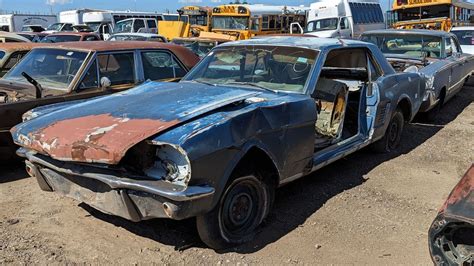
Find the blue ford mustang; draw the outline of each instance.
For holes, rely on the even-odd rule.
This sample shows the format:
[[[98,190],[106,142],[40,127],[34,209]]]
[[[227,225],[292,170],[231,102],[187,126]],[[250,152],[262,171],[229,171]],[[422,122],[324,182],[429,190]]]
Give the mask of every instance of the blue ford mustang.
[[[370,144],[377,150],[387,152],[397,148],[405,122],[411,120],[420,107],[425,84],[418,73],[396,73],[375,45],[358,41],[280,36],[229,43],[216,47],[180,83],[165,83],[149,82],[128,91],[80,102],[66,103],[34,109],[24,115],[24,122],[11,130],[15,142],[23,147],[17,152],[26,158],[26,165],[29,175],[36,177],[42,190],[58,192],[84,202],[104,212],[136,221],[160,217],[178,219],[196,216],[198,231],[203,241],[211,247],[218,249],[248,241],[254,237],[257,228],[269,212],[277,187],[305,175]]]

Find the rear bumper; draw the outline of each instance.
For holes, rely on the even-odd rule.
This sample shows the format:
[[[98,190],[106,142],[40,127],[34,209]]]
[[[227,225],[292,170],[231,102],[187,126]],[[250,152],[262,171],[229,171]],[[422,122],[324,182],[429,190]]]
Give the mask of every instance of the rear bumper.
[[[211,210],[214,188],[207,186],[178,186],[162,180],[143,180],[120,177],[112,171],[84,165],[56,161],[44,156],[26,153],[26,167],[29,174],[36,178],[41,189],[47,191],[54,191],[59,194],[81,201],[105,213],[119,216],[132,221],[137,221],[155,218],[169,218],[179,220],[195,216]]]

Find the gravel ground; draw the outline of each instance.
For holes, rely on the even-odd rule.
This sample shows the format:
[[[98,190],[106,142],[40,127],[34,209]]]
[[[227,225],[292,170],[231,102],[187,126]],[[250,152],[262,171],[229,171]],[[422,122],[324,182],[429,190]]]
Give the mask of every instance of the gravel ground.
[[[103,214],[73,200],[40,190],[33,178],[27,178],[22,166],[1,167],[0,175],[0,263],[80,263],[135,264],[139,263],[196,264],[320,264],[431,264],[427,242],[427,231],[439,208],[455,184],[474,161],[474,87],[466,87],[445,106],[438,120],[431,124],[415,123],[407,125],[399,152],[386,155],[374,154],[366,150],[361,151],[279,189],[274,208],[255,240],[251,243],[229,250],[217,252],[206,247],[199,239],[193,219],[183,221],[157,220],[135,223],[119,218]]]

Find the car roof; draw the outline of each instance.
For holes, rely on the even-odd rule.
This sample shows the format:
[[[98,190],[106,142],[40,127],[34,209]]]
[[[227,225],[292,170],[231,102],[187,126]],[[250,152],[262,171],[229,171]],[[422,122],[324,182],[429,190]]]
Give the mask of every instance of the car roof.
[[[53,45],[49,45],[45,48],[52,49],[58,49],[77,50],[87,52],[103,52],[112,51],[131,50],[140,49],[144,50],[149,49],[164,49],[169,50],[176,55],[183,64],[190,69],[196,64],[199,59],[193,52],[186,48],[178,45],[167,43],[152,41],[115,41],[111,42],[101,41],[90,41],[88,42],[68,42],[56,43]]]
[[[220,47],[240,45],[261,45],[284,46],[296,46],[316,50],[320,50],[330,46],[358,46],[362,45],[367,46],[371,46],[372,44],[356,40],[338,39],[330,38],[326,38],[295,36],[274,36],[272,37],[251,39],[240,41],[225,43],[220,45]]]
[[[367,31],[362,34],[362,35],[371,34],[397,34],[418,35],[427,35],[429,36],[444,37],[452,35],[448,32],[435,30],[415,29],[411,29],[409,30],[405,29],[386,29],[382,30],[377,30]]]
[[[58,33],[53,33],[47,36],[76,36],[93,35],[97,35],[96,33],[92,32],[56,32]]]
[[[22,36],[15,33],[6,32],[4,31],[0,31],[0,37],[2,37],[14,39],[26,42],[30,42],[31,41]],[[3,46],[3,43],[2,44]]]
[[[152,33],[118,33],[111,35],[114,36],[134,36],[151,37],[155,37],[155,36],[159,37],[163,37],[163,36],[158,34]]]
[[[174,37],[172,41],[176,40],[181,41],[194,41],[211,42],[218,42],[222,43],[226,42],[230,42],[232,40],[218,38],[204,37],[176,37],[175,39]]]
[[[474,30],[474,26],[460,26],[458,27],[454,27],[450,30],[452,31],[463,30]]]
[[[2,50],[6,52],[12,52],[19,51],[30,50],[36,47],[45,46],[49,46],[49,45],[44,43],[24,42],[9,42],[7,43],[2,43],[0,47],[0,50]]]

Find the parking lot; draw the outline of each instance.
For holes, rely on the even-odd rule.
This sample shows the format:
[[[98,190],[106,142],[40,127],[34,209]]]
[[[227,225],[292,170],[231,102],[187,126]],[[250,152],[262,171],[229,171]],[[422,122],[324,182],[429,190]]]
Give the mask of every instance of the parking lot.
[[[123,264],[146,263],[245,264],[317,263],[398,264],[431,264],[427,241],[427,231],[439,208],[452,188],[474,160],[474,87],[467,86],[448,103],[435,123],[416,122],[406,126],[401,145],[397,153],[389,154],[374,154],[367,150],[360,151],[325,168],[279,189],[274,208],[254,242],[236,248],[217,252],[206,247],[199,239],[193,220],[178,221],[164,220],[154,220],[136,223],[103,214],[73,200],[40,190],[33,178],[28,178],[21,166],[1,166],[0,179],[0,263],[119,263]]]

